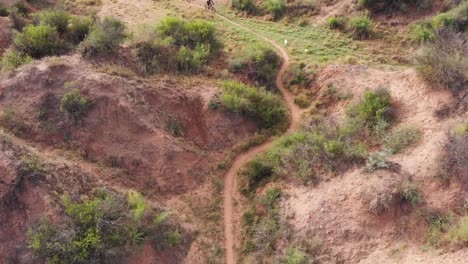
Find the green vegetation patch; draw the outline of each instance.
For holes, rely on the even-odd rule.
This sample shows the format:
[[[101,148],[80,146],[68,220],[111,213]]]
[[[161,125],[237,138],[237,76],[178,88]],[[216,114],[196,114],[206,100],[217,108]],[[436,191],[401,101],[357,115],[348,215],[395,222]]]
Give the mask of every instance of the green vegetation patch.
[[[131,252],[131,248],[142,243],[145,238],[157,236],[161,239],[168,239],[167,232],[160,228],[167,219],[167,213],[155,213],[150,210],[139,193],[131,191],[127,199],[114,193],[100,190],[95,192],[93,198],[85,198],[76,202],[67,196],[63,197],[62,202],[65,218],[61,223],[54,223],[44,219],[40,224],[29,231],[30,245],[36,254],[46,259],[48,263],[78,263],[115,263]],[[155,220],[153,221],[142,218],[146,213]],[[180,237],[174,240],[180,241]],[[168,241],[174,241],[173,237]]]
[[[270,128],[284,126],[288,120],[288,113],[282,102],[281,98],[277,95],[261,87],[259,88],[252,87],[236,81],[224,81],[222,84],[222,91],[219,98],[221,103],[226,110],[232,112],[247,116],[258,122],[261,128],[269,129]]]
[[[397,153],[414,144],[418,142],[421,137],[421,131],[415,127],[399,127],[393,131],[384,138],[384,146],[388,149],[393,153]]]
[[[97,22],[94,26],[86,39],[83,44],[82,50],[83,54],[88,56],[98,54],[110,54],[116,52],[121,44],[123,43],[128,36],[126,32],[126,27],[124,23],[114,18],[110,17],[106,17]]]
[[[172,17],[165,17],[156,28],[153,33],[155,37],[143,42],[136,44],[137,54],[140,71],[145,74],[151,74],[163,71],[175,71],[191,73],[196,73],[200,71],[203,65],[206,65],[214,56],[220,48],[221,44],[216,36],[216,32],[214,26],[206,21],[200,20],[187,21],[180,18]]]
[[[235,58],[230,61],[230,70],[235,73],[246,74],[250,80],[259,86],[265,86],[271,89],[272,88],[276,87],[275,80],[281,63],[281,59],[273,49],[262,45],[257,45],[253,46],[249,46],[238,53]]]

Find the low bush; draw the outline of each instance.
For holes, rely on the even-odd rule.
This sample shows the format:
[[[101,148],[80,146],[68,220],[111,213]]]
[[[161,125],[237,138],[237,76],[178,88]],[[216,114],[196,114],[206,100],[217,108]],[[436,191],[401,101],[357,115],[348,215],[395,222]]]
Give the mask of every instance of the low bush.
[[[393,131],[385,137],[384,142],[384,146],[388,149],[393,153],[397,153],[410,146],[418,142],[421,137],[421,131],[415,127],[400,127]]]
[[[307,264],[308,262],[308,258],[306,254],[299,249],[295,247],[290,247],[286,249],[286,250],[283,263],[288,264]]]
[[[344,29],[346,25],[346,18],[341,16],[331,16],[330,18],[329,16],[327,23],[328,23],[328,27],[332,29]]]
[[[421,194],[418,189],[418,186],[410,179],[409,179],[405,181],[399,186],[399,190],[398,192],[402,201],[402,202],[406,202],[412,205],[412,206],[416,206],[422,202],[422,198]]]
[[[254,14],[257,12],[257,8],[255,4],[252,0],[233,0],[232,3],[231,7],[240,11],[246,12],[246,13],[250,14]]]
[[[266,215],[260,216],[255,212],[247,211],[244,215],[244,247],[243,251],[246,253],[251,252],[256,252],[262,254],[267,254],[274,250],[274,244],[278,236],[278,231],[280,230],[279,217],[279,199],[281,195],[281,191],[277,188],[267,189],[265,196],[261,197],[259,201],[264,201],[263,207],[266,209]]]
[[[366,161],[366,171],[369,172],[373,172],[377,170],[388,169],[392,169],[395,163],[388,161],[388,157],[389,158],[391,153],[388,151],[383,150],[385,151],[382,151],[376,152],[370,155]]]
[[[72,16],[68,25],[67,32],[67,37],[70,42],[75,45],[83,41],[88,35],[91,30],[93,25],[93,21],[91,18],[87,17],[76,16]]]
[[[42,25],[50,26],[55,28],[59,34],[64,34],[67,30],[70,18],[69,14],[67,12],[58,10],[59,11],[42,11],[38,13],[35,15],[37,23],[37,24]]]
[[[408,11],[410,7],[421,9],[428,9],[432,7],[433,0],[359,0],[358,5],[368,9],[374,13],[389,13],[401,11]]]
[[[299,106],[299,107],[303,109],[309,107],[310,105],[310,101],[307,97],[303,96],[299,96],[294,98],[294,103]]]
[[[305,63],[300,63],[302,64],[293,64],[290,68],[288,72],[288,76],[287,78],[289,81],[289,86],[298,86],[301,88],[308,88],[308,86],[312,81],[315,77],[315,73],[307,69]]]
[[[358,16],[351,18],[349,22],[349,26],[351,30],[353,36],[358,39],[366,39],[370,37],[371,35],[372,28],[372,24],[371,19],[367,16]]]
[[[345,125],[342,129],[344,134],[353,135],[361,133],[374,133],[380,136],[384,130],[388,128],[394,117],[394,111],[391,102],[391,97],[389,92],[386,88],[380,87],[372,91],[366,91],[362,100],[356,104],[349,106],[346,112],[347,118]]]
[[[10,49],[4,53],[3,56],[0,61],[0,69],[4,71],[8,71],[13,70],[21,66],[22,65],[29,63],[33,60],[32,59],[31,57],[20,52],[12,49]]]
[[[26,26],[29,22],[29,21],[25,16],[25,15],[19,12],[16,8],[12,8],[9,13],[9,17],[12,22],[13,26],[13,28],[19,31],[22,31]]]
[[[61,40],[57,31],[55,28],[47,25],[38,25],[40,26],[29,25],[24,28],[23,32],[16,35],[13,41],[15,49],[32,57],[37,59],[46,56],[54,55],[59,54],[66,50],[63,41]]]
[[[70,120],[77,121],[84,117],[91,104],[89,100],[82,96],[79,89],[72,89],[69,93],[64,94],[60,102],[60,110],[65,113]]]
[[[92,30],[86,39],[83,43],[83,51],[82,49],[84,55],[99,54],[108,54],[116,52],[119,47],[124,41],[127,37],[125,24],[119,20],[111,17],[107,17],[102,20],[96,23]]]
[[[412,41],[416,43],[421,44],[429,42],[434,41],[435,37],[435,33],[431,26],[423,23],[424,24],[417,24],[412,26],[409,31],[409,36]]]
[[[429,43],[423,47],[420,54],[416,57],[417,63],[417,70],[424,79],[435,88],[444,88],[456,93],[467,87],[468,74],[466,70],[468,67],[468,56],[466,46],[466,35],[449,30],[441,30],[437,33],[434,43]]]
[[[1,3],[0,4],[0,17],[5,17],[9,16],[9,12],[10,13],[8,9]]]
[[[455,179],[459,181],[463,186],[467,186],[468,182],[467,171],[468,173],[468,133],[458,134],[460,133],[454,133],[448,135],[448,142],[445,144],[443,154],[442,154],[440,167],[438,171],[437,176],[441,180],[449,182],[450,180]]]
[[[277,19],[281,17],[285,12],[286,10],[286,6],[284,1],[282,0],[267,0],[265,4],[265,6],[266,10],[272,14],[275,19]]]
[[[47,263],[75,263],[79,264],[90,263],[117,263],[130,252],[131,247],[141,243],[148,234],[153,234],[160,223],[146,223],[141,217],[140,213],[135,214],[135,205],[130,203],[135,199],[129,196],[128,200],[121,196],[107,191],[97,191],[92,199],[85,199],[77,202],[72,200],[66,195],[62,200],[66,220],[61,223],[54,223],[44,220],[36,227],[29,230],[30,245],[36,254],[46,259]],[[162,214],[156,214],[155,220]],[[142,195],[137,194],[139,201]],[[163,238],[162,232],[157,233]]]
[[[235,73],[246,74],[250,80],[259,86],[265,86],[271,89],[276,86],[275,82],[277,73],[281,64],[281,60],[277,53],[273,49],[262,46],[249,46],[239,54],[238,54],[236,59],[232,60],[230,64],[230,70]]]
[[[201,70],[203,65],[207,64],[221,46],[215,35],[215,28],[207,22],[199,20],[188,21],[173,17],[167,17],[157,26],[154,40],[152,37],[149,41],[141,42],[136,45],[139,68],[142,73],[147,74],[151,74],[163,71],[175,71],[192,73],[196,73]]]
[[[319,179],[317,175],[323,175],[327,172],[341,172],[346,170],[355,164],[363,163],[367,155],[367,150],[365,145],[358,141],[346,138],[341,135],[339,126],[331,122],[321,120],[316,121],[305,127],[304,131],[299,132],[279,138],[269,150],[264,154],[260,156],[252,163],[247,164],[245,171],[241,174],[239,185],[243,193],[248,195],[272,177],[287,177],[292,176],[305,183],[317,183]],[[267,168],[267,170],[261,170],[258,168]]]
[[[273,93],[262,88],[257,88],[234,81],[226,81],[222,83],[222,92],[220,96],[220,101],[226,110],[244,115],[256,120],[261,128],[271,128],[283,125],[287,122],[288,118],[287,119],[288,113],[279,96],[274,94]]]

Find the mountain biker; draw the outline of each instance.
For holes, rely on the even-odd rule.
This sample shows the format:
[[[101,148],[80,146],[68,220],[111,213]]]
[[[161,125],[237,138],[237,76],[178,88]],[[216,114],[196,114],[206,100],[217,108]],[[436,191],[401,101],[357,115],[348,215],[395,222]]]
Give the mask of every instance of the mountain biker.
[[[206,3],[208,8],[210,8],[214,6],[214,1],[212,0],[207,0],[207,2]]]

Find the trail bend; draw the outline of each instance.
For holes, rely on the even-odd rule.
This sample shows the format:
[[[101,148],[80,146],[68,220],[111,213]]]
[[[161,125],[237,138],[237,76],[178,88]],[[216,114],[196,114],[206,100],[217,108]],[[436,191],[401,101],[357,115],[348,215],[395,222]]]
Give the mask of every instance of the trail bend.
[[[238,172],[242,167],[256,156],[269,148],[273,142],[271,138],[262,144],[254,147],[245,152],[238,155],[227,173],[224,180],[224,192],[223,209],[224,207],[223,218],[224,226],[226,258],[226,264],[232,264],[236,263],[236,259],[234,247],[235,242],[234,225],[234,221],[233,217],[234,213],[234,203],[233,199],[235,187],[235,179]],[[290,64],[290,60],[286,51],[282,46],[265,36],[260,34],[254,30],[244,26],[228,18],[217,13],[213,13],[218,17],[240,28],[253,34],[257,37],[269,43],[277,49],[282,59],[282,63],[280,69],[277,74],[275,82],[288,108],[290,121],[289,126],[285,133],[285,134],[289,134],[297,130],[300,121],[301,111],[298,106],[294,102],[294,97],[284,85],[283,80],[286,72]],[[199,8],[204,8],[195,4],[194,4],[190,4]]]

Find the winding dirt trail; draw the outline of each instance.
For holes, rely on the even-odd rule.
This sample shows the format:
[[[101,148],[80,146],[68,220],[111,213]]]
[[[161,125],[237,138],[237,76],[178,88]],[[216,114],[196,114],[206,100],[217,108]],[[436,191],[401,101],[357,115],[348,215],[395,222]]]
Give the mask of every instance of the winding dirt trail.
[[[226,252],[226,264],[232,264],[236,263],[236,258],[234,250],[234,243],[235,239],[233,219],[234,209],[233,195],[235,188],[235,178],[239,170],[248,162],[271,146],[273,141],[270,139],[262,144],[252,148],[248,151],[237,156],[225,177],[224,184],[224,212],[223,216],[224,222],[225,244]],[[290,124],[285,134],[291,133],[297,130],[301,114],[301,112],[298,106],[294,104],[294,96],[283,86],[283,78],[289,66],[289,56],[284,48],[272,40],[262,35],[251,29],[237,23],[217,13],[214,13],[220,18],[240,28],[253,34],[274,46],[279,52],[283,60],[281,67],[276,77],[276,84],[280,91],[285,101],[289,111],[290,119]]]

